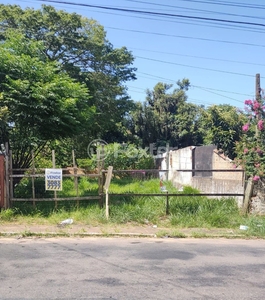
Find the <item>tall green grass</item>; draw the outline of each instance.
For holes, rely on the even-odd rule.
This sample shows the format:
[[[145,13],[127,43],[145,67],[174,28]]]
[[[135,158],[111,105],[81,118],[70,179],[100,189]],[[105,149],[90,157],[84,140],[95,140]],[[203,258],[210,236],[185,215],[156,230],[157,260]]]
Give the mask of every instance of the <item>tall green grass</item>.
[[[186,197],[179,197],[172,200],[170,204],[170,221],[172,225],[176,225],[180,227],[204,227],[208,228],[212,227],[219,228],[229,228],[237,226],[240,224],[242,217],[240,214],[236,201],[232,198],[228,199],[209,199],[205,197],[194,196],[190,198]]]
[[[265,236],[265,216],[246,216],[241,214],[236,202],[233,198],[219,199],[210,199],[203,196],[199,196],[199,191],[187,186],[180,192],[169,182],[164,182],[168,193],[178,193],[180,196],[170,196],[168,211],[166,209],[166,194],[160,191],[160,179],[140,180],[129,178],[114,178],[111,182],[109,190],[109,202],[110,208],[108,221],[106,218],[104,208],[100,208],[97,200],[81,201],[77,207],[77,201],[58,201],[58,205],[56,210],[53,202],[36,202],[36,207],[27,202],[23,203],[19,202],[11,209],[0,211],[0,223],[11,222],[18,222],[22,221],[54,224],[66,218],[72,217],[78,223],[96,225],[108,223],[113,224],[125,224],[129,223],[155,225],[166,228],[223,228],[238,229],[241,224],[250,227],[247,231],[241,233],[247,235]],[[93,195],[97,194],[97,181],[92,179],[82,178],[79,182],[78,191],[80,195]],[[74,196],[76,192],[75,189],[74,181],[68,179],[64,184],[64,189],[61,196]],[[153,194],[161,193],[161,196],[136,196],[133,194]],[[194,194],[194,196],[181,196],[183,194]],[[117,195],[112,194],[127,194],[127,196]]]

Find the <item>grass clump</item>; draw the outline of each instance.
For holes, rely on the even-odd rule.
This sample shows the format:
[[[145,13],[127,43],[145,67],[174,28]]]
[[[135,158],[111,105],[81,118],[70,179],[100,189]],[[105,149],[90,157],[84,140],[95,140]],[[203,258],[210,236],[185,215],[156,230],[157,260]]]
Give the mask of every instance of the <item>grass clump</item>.
[[[78,206],[76,201],[58,201],[56,209],[53,201],[37,201],[35,207],[29,202],[15,202],[16,206],[11,209],[4,210],[0,212],[0,223],[13,222],[17,222],[45,224],[57,224],[63,220],[69,218],[74,219],[74,223],[95,226],[106,224],[114,225],[123,224],[156,225],[161,228],[166,228],[164,233],[162,229],[161,235],[176,236],[181,236],[181,228],[194,228],[217,229],[232,229],[236,235],[249,237],[253,236],[260,237],[265,237],[265,216],[246,215],[242,215],[234,198],[210,199],[204,196],[200,196],[200,192],[186,185],[181,193],[174,187],[171,182],[164,182],[165,187],[169,194],[177,194],[177,196],[168,196],[168,208],[166,211],[166,193],[161,192],[160,187],[160,180],[157,178],[152,178],[148,180],[138,180],[134,178],[124,177],[120,178],[116,177],[111,182],[109,190],[109,220],[106,219],[105,208],[100,208],[97,200],[80,201]],[[78,191],[80,196],[97,194],[98,190],[97,180],[85,178],[81,178],[78,182]],[[59,196],[76,196],[75,183],[73,179],[68,179],[64,181],[63,190]],[[208,235],[202,231],[198,232],[194,231],[194,237],[203,237]],[[161,194],[161,196],[138,196],[135,194]],[[247,225],[248,229],[244,231],[239,229],[241,225]],[[117,195],[122,193],[127,194],[127,196]],[[24,190],[21,185],[20,194]],[[188,194],[193,196],[184,196]]]
[[[16,211],[15,209],[8,209],[0,211],[0,223],[1,221],[4,222],[9,221],[9,222],[14,220],[15,219]]]
[[[203,227],[207,228],[211,227],[218,228],[232,228],[240,224],[240,215],[238,207],[236,202],[233,198],[216,200],[218,199],[210,199],[203,197],[196,196],[194,197],[180,197],[173,200],[175,201],[171,201],[170,210],[170,220],[171,224],[183,227]]]

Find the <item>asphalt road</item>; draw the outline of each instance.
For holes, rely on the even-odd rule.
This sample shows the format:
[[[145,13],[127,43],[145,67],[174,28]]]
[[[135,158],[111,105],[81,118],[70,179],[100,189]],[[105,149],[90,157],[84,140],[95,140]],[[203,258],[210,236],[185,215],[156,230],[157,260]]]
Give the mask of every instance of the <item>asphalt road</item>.
[[[54,238],[52,239],[0,239],[0,299],[84,299],[131,299],[241,299],[265,299],[265,240],[193,239],[162,239],[132,238],[88,238],[80,239]]]

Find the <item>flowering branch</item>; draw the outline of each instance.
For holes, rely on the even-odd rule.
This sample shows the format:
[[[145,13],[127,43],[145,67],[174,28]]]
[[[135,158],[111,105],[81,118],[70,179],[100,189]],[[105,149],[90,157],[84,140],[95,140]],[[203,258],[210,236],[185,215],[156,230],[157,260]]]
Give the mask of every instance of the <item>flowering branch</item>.
[[[265,126],[264,122],[265,116],[265,107],[263,104],[264,99],[263,98],[259,101],[255,100],[245,100],[245,111],[248,118],[248,122],[242,126],[242,130],[243,134],[241,140],[236,144],[237,159],[238,163],[242,165],[245,169],[247,175],[255,181],[259,181],[264,176],[265,172]]]

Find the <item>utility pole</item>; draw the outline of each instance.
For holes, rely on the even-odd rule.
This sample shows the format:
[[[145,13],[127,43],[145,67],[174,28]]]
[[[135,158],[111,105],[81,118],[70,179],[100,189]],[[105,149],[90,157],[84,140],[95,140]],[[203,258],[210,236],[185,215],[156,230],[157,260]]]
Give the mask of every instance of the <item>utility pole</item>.
[[[245,215],[248,212],[249,206],[253,192],[254,186],[254,182],[252,177],[250,177],[247,181],[245,189],[243,203],[242,211]],[[261,97],[260,78],[260,74],[256,74],[255,90],[256,92],[256,100],[260,105],[261,103]],[[256,137],[257,141],[259,137],[259,131],[256,125]],[[257,121],[258,121],[260,117],[259,113],[257,116],[256,114]]]
[[[260,74],[256,74],[256,102],[257,100],[260,104],[261,99],[261,95],[260,80]]]
[[[260,74],[256,74],[256,81],[255,85],[256,93],[256,101],[261,105],[262,105],[261,100],[261,96],[260,79]],[[256,127],[256,137],[258,140],[259,136],[259,131],[257,125]],[[257,122],[259,121],[261,117],[260,113],[259,112],[256,116]]]

